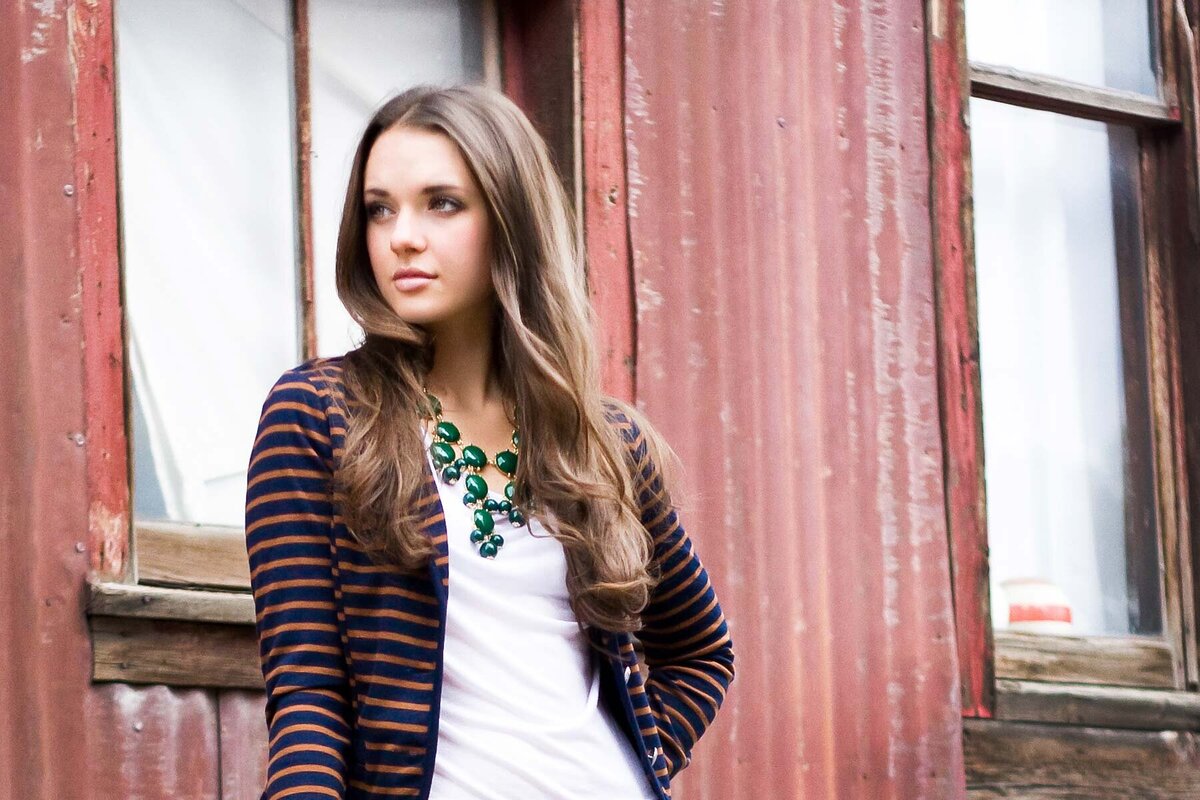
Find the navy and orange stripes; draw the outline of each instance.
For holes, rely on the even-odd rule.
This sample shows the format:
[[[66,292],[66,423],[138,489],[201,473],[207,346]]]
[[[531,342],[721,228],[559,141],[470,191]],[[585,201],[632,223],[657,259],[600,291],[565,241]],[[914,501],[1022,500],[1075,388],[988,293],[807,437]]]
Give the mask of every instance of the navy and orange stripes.
[[[427,797],[435,753],[449,565],[444,519],[432,471],[419,499],[424,531],[438,551],[426,574],[408,575],[373,563],[347,530],[332,499],[331,479],[346,433],[340,357],[313,359],[283,374],[265,400],[250,460],[246,504],[246,540],[267,702],[269,762],[263,799]],[[610,417],[621,429],[636,466],[642,520],[654,538],[654,554],[662,577],[652,596],[641,637],[646,664],[639,663],[631,635],[591,632],[611,655],[604,670],[606,703],[638,751],[645,751],[647,774],[669,798],[669,778],[688,764],[692,748],[714,717],[734,674],[730,637],[708,577],[672,507],[658,498],[662,485],[636,424],[613,407]]]

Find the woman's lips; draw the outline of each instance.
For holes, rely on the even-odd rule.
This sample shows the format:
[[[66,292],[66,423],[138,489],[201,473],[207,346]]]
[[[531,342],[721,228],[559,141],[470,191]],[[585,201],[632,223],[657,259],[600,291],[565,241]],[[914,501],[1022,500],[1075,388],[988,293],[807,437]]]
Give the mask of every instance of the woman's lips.
[[[432,282],[433,276],[413,271],[407,271],[402,273],[398,273],[394,278],[393,282],[397,289],[403,292],[407,292],[416,291],[423,288]]]

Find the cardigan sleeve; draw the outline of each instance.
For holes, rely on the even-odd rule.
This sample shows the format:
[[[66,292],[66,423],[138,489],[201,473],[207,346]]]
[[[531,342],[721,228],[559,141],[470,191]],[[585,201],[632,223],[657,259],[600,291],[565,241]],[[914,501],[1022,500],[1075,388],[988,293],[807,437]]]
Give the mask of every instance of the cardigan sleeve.
[[[245,531],[261,663],[266,688],[266,716],[269,738],[269,759],[262,799],[310,800],[345,797],[347,764],[350,749],[349,694],[343,646],[337,624],[331,530],[333,510],[330,488],[332,455],[326,406],[316,387],[298,368],[285,373],[271,389],[264,404],[250,458],[246,494]]]
[[[642,522],[653,538],[653,557],[661,574],[643,614],[644,627],[638,634],[643,646],[648,671],[646,690],[668,763],[668,774],[673,775],[688,765],[695,744],[713,720],[734,677],[734,653],[725,618],[706,571],[672,504],[664,494],[661,474],[648,454],[644,437],[636,423],[625,416],[627,442],[630,447],[638,483],[635,488],[641,510]]]

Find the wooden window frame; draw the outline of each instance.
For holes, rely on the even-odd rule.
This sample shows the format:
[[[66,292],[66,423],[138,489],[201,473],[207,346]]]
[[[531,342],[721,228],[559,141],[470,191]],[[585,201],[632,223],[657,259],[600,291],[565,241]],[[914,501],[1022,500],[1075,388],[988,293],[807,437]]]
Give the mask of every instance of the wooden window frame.
[[[1192,518],[1197,499],[1200,437],[1195,434],[1200,347],[1187,345],[1177,307],[1198,292],[1184,266],[1200,257],[1194,226],[1200,224],[1197,206],[1195,0],[1159,0],[1156,5],[1161,61],[1161,102],[1134,93],[1103,89],[967,61],[964,0],[928,0],[931,180],[947,518],[952,564],[963,716],[968,717],[1156,729],[1197,727],[1200,723],[1197,694],[1195,551]],[[1163,589],[1163,637],[1046,636],[991,630],[978,340],[974,278],[973,220],[968,101],[972,96],[1133,127],[1139,132],[1145,262],[1144,281],[1152,440]]]
[[[81,188],[81,261],[84,313],[90,564],[85,594],[93,648],[93,681],[262,689],[243,528],[132,519],[130,435],[132,431],[121,286],[114,28],[114,0],[74,5],[71,42],[76,56],[77,183]],[[607,287],[596,296],[606,342],[604,365],[606,386],[631,400],[633,309],[621,287],[631,285],[625,234],[623,111],[621,96],[621,3],[617,0],[580,4],[570,0],[484,0],[485,13],[495,26],[485,30],[485,83],[505,88],[546,136],[583,219],[607,257],[591,263],[593,286]],[[316,355],[311,217],[311,107],[308,82],[308,0],[289,0],[293,35],[292,68],[296,176],[298,301],[303,322],[298,332],[303,359]],[[602,77],[583,95],[580,78],[584,70]],[[583,126],[589,126],[588,150],[581,148]],[[584,172],[603,183],[585,187]]]

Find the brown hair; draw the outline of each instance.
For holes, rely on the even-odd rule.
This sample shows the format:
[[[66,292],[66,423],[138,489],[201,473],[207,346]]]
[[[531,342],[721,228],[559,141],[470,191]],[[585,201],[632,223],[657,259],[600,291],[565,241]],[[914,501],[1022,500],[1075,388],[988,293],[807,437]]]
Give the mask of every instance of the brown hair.
[[[601,395],[592,310],[588,299],[582,245],[574,214],[543,139],[516,105],[501,93],[477,85],[445,88],[415,87],[387,101],[368,122],[353,161],[338,240],[335,276],[340,299],[365,332],[364,344],[345,355],[342,380],[355,405],[334,483],[347,527],[376,561],[411,570],[423,568],[434,549],[418,528],[421,515],[415,507],[427,470],[417,415],[425,408],[422,381],[432,362],[432,344],[423,330],[400,319],[380,293],[369,262],[365,241],[364,170],[373,144],[384,131],[400,126],[442,133],[457,145],[485,197],[493,233],[492,275],[497,301],[494,366],[505,400],[517,406],[517,425],[524,435],[516,479],[517,499],[533,516],[549,511],[547,527],[565,548],[571,603],[580,623],[614,631],[638,629],[654,578],[649,569],[652,541],[641,520],[628,446],[605,412],[610,402],[639,423],[652,455],[675,457],[642,416],[629,406]]]

